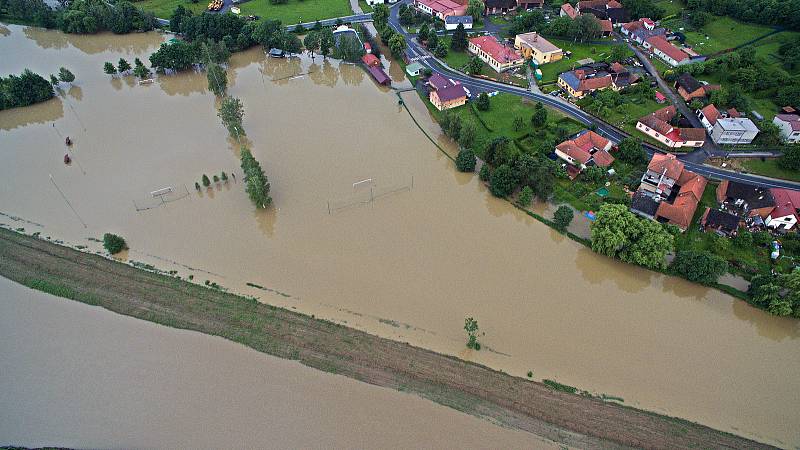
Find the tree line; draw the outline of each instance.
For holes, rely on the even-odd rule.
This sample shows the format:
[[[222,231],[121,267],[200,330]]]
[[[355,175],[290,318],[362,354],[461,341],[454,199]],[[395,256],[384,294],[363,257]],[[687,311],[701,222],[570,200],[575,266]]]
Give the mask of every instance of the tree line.
[[[10,75],[7,77],[0,77],[0,110],[26,106],[45,101],[54,97],[54,91],[53,86],[50,81],[39,75],[27,69],[25,69],[21,75]]]
[[[780,26],[795,30],[800,30],[800,0],[687,0],[687,8],[692,12],[704,12],[720,16],[729,16],[745,22],[752,22],[767,25]]]
[[[42,0],[0,0],[0,12],[11,18],[47,28],[57,28],[66,33],[91,34],[103,31],[110,31],[117,34],[153,30],[156,24],[153,14],[136,7],[128,1],[122,0],[117,1],[112,4],[101,0],[87,0],[59,1],[60,7],[52,8]]]

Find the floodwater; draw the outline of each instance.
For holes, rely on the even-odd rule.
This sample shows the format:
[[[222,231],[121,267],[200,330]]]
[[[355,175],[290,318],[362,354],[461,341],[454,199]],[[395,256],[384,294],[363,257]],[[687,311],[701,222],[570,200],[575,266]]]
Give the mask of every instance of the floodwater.
[[[129,79],[113,79],[102,73],[102,62],[138,55],[144,60],[163,38],[153,33],[128,36],[75,36],[9,25],[10,34],[0,38],[1,72],[19,72],[25,67],[47,74],[65,64],[77,75],[76,85],[48,103],[0,113],[1,223],[99,251],[95,238],[108,231],[124,235],[132,249],[126,257],[203,281],[207,279],[273,304],[347,324],[375,334],[469,359],[523,377],[525,373],[625,399],[625,404],[677,416],[781,446],[800,446],[800,377],[800,327],[796,320],[772,317],[722,293],[601,257],[491,196],[474,175],[454,172],[452,164],[415,125],[393,91],[377,87],[363,69],[323,59],[268,60],[258,49],[234,55],[228,73],[230,94],[243,99],[248,144],[270,178],[275,207],[267,211],[254,210],[238,179],[197,193],[192,186],[205,173],[239,173],[238,145],[229,139],[215,112],[216,99],[207,91],[204,73],[167,76],[142,87]],[[435,142],[452,152],[415,93],[401,95],[414,115]],[[484,351],[465,350],[464,317],[478,319]],[[62,164],[65,135],[73,137],[72,166]],[[164,187],[174,188],[163,202],[150,194]]]
[[[265,355],[221,338],[156,325],[34,291],[0,277],[0,371],[0,441],[4,444],[82,448],[495,448],[558,448],[555,444],[524,432],[504,428],[412,395],[317,371],[294,362]]]

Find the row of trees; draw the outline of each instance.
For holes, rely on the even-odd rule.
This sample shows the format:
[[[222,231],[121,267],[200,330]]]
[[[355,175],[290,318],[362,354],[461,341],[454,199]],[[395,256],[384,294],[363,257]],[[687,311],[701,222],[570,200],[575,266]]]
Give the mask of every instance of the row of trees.
[[[800,0],[687,0],[687,7],[691,12],[702,11],[721,16],[727,15],[743,21],[752,22],[769,25],[783,26],[795,30],[800,30],[800,17],[797,13],[800,8]],[[623,4],[628,3],[623,0]]]
[[[59,1],[61,7],[54,9],[42,0],[0,0],[0,10],[5,10],[7,15],[46,28],[58,28],[67,33],[91,34],[101,31],[110,31],[117,34],[123,34],[138,31],[148,31],[154,29],[156,24],[153,14],[142,10],[125,0],[121,0],[111,3],[100,0],[87,0]]]
[[[145,78],[149,76],[151,72],[142,62],[137,56],[134,62],[134,67],[132,68],[129,62],[123,58],[120,58],[116,66],[110,62],[104,62],[104,72],[112,76],[116,74],[127,75],[131,73],[140,78]]]

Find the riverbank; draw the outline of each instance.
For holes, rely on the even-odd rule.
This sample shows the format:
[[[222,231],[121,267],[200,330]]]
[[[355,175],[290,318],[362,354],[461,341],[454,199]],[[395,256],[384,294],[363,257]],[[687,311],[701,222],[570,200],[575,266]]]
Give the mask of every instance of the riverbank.
[[[198,331],[223,337],[271,355],[299,361],[305,365],[377,385],[415,393],[441,404],[475,415],[480,416],[572,446],[587,447],[605,447],[628,446],[658,448],[722,447],[755,448],[768,446],[700,425],[552,389],[543,384],[516,378],[483,366],[390,340],[234,295],[154,273],[6,230],[0,230],[0,275],[27,286],[59,296],[102,307],[115,312],[173,327]]]

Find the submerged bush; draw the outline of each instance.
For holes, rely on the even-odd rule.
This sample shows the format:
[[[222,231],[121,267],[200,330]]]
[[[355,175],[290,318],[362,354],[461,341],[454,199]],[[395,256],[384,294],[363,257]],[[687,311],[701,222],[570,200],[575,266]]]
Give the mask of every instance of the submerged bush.
[[[103,237],[103,245],[106,250],[111,254],[116,254],[123,250],[128,249],[125,240],[120,236],[110,233],[106,233]]]

